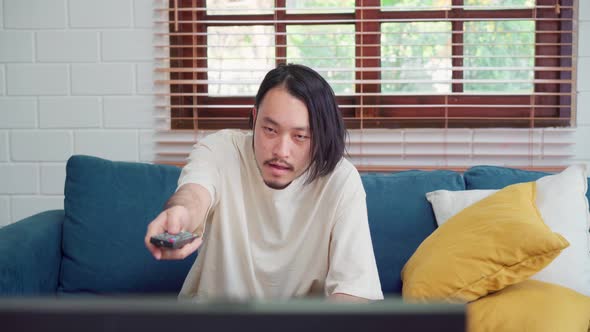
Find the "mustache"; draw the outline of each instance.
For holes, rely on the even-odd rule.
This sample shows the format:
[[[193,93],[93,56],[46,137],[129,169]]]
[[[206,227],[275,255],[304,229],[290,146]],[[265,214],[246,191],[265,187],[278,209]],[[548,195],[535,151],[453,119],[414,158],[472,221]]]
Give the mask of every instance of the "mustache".
[[[264,162],[265,165],[273,164],[288,168],[289,170],[293,170],[294,166],[289,163],[281,159],[277,158],[273,158]]]

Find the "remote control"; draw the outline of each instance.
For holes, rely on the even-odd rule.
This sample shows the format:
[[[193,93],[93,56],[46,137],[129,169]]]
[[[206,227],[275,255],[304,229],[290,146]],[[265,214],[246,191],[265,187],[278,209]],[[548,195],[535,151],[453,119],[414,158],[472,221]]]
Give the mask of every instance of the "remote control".
[[[170,234],[166,232],[157,235],[150,238],[150,242],[156,246],[159,247],[174,249],[178,249],[191,242],[195,239],[199,237],[199,235],[184,231],[183,231],[178,234]]]

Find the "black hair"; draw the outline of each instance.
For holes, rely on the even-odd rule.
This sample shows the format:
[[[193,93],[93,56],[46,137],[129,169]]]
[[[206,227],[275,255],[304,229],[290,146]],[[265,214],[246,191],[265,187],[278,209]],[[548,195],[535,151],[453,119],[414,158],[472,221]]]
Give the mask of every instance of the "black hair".
[[[260,86],[255,99],[255,106],[257,110],[266,94],[271,89],[280,86],[284,87],[291,95],[305,103],[308,112],[311,134],[311,159],[308,176],[305,183],[311,183],[316,179],[331,173],[342,158],[345,152],[345,145],[347,133],[333,90],[326,80],[319,73],[308,67],[297,64],[280,64],[274,69],[267,73]],[[251,113],[249,121],[250,127],[254,130],[255,119]]]

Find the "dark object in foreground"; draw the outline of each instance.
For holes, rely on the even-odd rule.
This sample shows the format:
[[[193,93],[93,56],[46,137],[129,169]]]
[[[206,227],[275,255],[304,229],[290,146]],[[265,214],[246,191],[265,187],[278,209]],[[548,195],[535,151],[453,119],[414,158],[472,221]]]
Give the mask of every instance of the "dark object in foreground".
[[[5,328],[13,328],[19,331],[82,331],[86,332],[109,331],[140,331],[144,332],[174,330],[188,331],[192,330],[209,331],[279,331],[283,332],[294,331],[301,332],[324,331],[405,331],[426,332],[439,331],[443,332],[465,331],[465,306],[450,304],[408,304],[399,299],[389,299],[368,304],[337,304],[318,299],[306,299],[286,301],[222,302],[189,302],[179,301],[174,298],[157,298],[149,297],[125,298],[110,297],[106,298],[0,298],[0,320]]]

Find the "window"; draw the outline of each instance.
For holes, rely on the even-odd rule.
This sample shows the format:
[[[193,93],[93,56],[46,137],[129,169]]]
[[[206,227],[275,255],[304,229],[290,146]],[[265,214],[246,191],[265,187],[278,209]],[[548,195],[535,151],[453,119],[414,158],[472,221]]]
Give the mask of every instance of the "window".
[[[466,128],[505,127],[518,128],[567,127],[572,125],[574,6],[573,0],[349,0],[169,0],[169,7],[160,9],[168,13],[168,18],[156,23],[168,26],[168,31],[157,34],[168,41],[155,47],[169,51],[166,56],[158,57],[158,72],[169,75],[156,83],[169,86],[169,91],[158,94],[158,108],[167,113],[159,120],[172,129],[199,129],[246,128],[255,93],[264,74],[278,63],[291,62],[306,64],[319,71],[333,86],[348,128]]]

